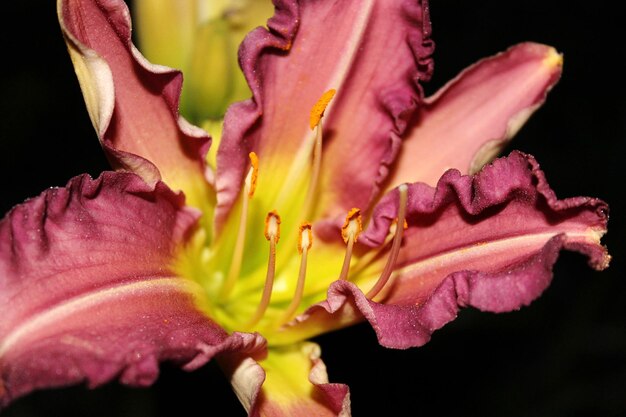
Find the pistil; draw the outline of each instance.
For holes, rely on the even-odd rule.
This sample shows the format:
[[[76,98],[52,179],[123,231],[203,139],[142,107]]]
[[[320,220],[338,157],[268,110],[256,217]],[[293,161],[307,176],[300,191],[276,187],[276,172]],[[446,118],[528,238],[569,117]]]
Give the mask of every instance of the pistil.
[[[280,225],[281,221],[279,216],[275,210],[267,214],[265,222],[265,236],[270,245],[267,271],[266,276],[265,283],[261,299],[259,303],[256,311],[245,327],[250,329],[257,325],[265,313],[269,305],[274,282],[276,262],[276,245],[280,237]]]
[[[219,300],[224,301],[231,293],[237,281],[241,269],[244,249],[246,236],[247,221],[249,208],[249,200],[253,197],[256,187],[258,172],[258,157],[253,151],[249,155],[251,165],[244,183],[244,191],[242,197],[242,201],[239,226],[229,272],[219,293]]]
[[[308,252],[311,247],[313,242],[312,226],[309,222],[305,222],[300,225],[299,230],[298,251],[301,256],[301,260],[296,288],[293,299],[284,313],[279,323],[279,327],[284,324],[289,322],[293,317],[303,297],[307,265],[307,258]]]
[[[399,198],[398,216],[395,229],[395,235],[387,262],[378,280],[372,289],[366,294],[366,298],[371,299],[377,295],[386,285],[393,271],[400,250],[405,221],[406,215],[406,208],[408,197],[408,187],[406,184],[402,184],[398,188]]]
[[[341,231],[342,237],[347,246],[345,255],[339,279],[342,280],[347,280],[351,261],[354,244],[357,242],[358,237],[362,230],[362,221],[360,211],[358,208],[353,208],[348,213]]]

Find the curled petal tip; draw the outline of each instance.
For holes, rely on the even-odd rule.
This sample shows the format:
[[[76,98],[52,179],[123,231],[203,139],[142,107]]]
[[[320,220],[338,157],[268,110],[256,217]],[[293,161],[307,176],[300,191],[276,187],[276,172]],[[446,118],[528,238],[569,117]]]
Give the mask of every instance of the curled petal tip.
[[[562,68],[563,64],[563,54],[559,53],[555,48],[550,47],[547,51],[546,57],[544,58],[543,63],[549,68],[554,68],[558,69]]]

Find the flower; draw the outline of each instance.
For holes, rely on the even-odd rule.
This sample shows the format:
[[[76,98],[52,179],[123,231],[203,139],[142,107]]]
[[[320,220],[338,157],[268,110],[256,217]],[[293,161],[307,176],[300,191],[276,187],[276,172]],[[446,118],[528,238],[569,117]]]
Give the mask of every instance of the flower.
[[[599,241],[606,228],[606,204],[593,198],[556,199],[533,157],[516,152],[480,170],[544,98],[560,73],[560,57],[549,47],[525,43],[468,69],[433,98],[423,100],[417,81],[427,79],[431,69],[427,6],[414,2],[347,4],[337,10],[330,2],[280,2],[269,33],[263,28],[252,31],[241,49],[242,65],[255,99],[233,105],[227,113],[214,171],[204,160],[209,138],[176,115],[180,74],[148,63],[131,47],[128,12],[120,1],[59,0],[59,14],[91,117],[108,157],[116,169],[94,180],[82,175],[63,188],[50,190],[12,210],[0,226],[1,263],[0,300],[4,321],[0,328],[1,398],[3,404],[34,389],[85,381],[94,386],[119,376],[123,383],[146,385],[156,378],[159,360],[173,360],[192,370],[216,356],[251,414],[349,414],[348,387],[328,383],[318,346],[304,340],[311,336],[367,318],[384,346],[402,348],[424,344],[432,332],[454,318],[460,304],[492,311],[507,311],[531,302],[549,284],[551,267],[561,247],[584,252],[597,270],[606,267],[609,258]],[[303,294],[297,292],[299,277],[305,277]],[[436,146],[443,140],[456,140],[453,153],[449,144]],[[388,51],[388,42],[400,47]]]

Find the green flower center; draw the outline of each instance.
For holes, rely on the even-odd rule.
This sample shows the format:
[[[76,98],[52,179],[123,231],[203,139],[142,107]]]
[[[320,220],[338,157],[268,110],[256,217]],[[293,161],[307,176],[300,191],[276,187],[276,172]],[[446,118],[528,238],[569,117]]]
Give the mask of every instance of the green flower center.
[[[396,227],[397,222],[404,225],[407,195],[407,185],[400,186],[400,207],[397,221],[392,224],[386,240],[379,248],[355,254],[354,248],[362,229],[362,217],[359,209],[354,208],[348,212],[341,233],[344,242],[314,242],[313,226],[308,222],[315,209],[322,154],[322,116],[334,93],[333,89],[323,95],[311,112],[311,128],[316,133],[305,159],[296,157],[288,175],[277,178],[278,189],[270,194],[256,188],[259,176],[277,174],[268,172],[259,172],[259,160],[254,152],[250,153],[250,167],[240,196],[218,238],[208,247],[200,243],[191,245],[180,258],[177,268],[182,275],[191,278],[202,285],[207,295],[207,302],[203,307],[209,316],[229,331],[260,331],[272,345],[297,341],[329,329],[319,323],[303,329],[293,320],[312,305],[325,299],[329,285],[336,280],[349,280],[361,288],[370,299],[380,294],[391,276],[399,251],[404,227]],[[349,323],[337,323],[333,326],[341,326]],[[280,214],[273,207],[281,207]],[[204,241],[199,234],[198,241]]]

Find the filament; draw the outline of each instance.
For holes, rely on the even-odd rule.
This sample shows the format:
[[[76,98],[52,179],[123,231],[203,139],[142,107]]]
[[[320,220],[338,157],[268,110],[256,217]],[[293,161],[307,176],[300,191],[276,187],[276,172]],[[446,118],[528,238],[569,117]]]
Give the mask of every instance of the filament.
[[[270,244],[267,272],[264,286],[262,296],[256,311],[245,327],[249,329],[257,325],[265,313],[270,303],[275,274],[276,258],[276,245],[280,237],[280,217],[274,210],[266,216],[265,236]]]
[[[316,191],[321,168],[322,152],[323,137],[322,133],[323,129],[321,120],[317,123],[315,141],[313,152],[313,162],[311,176],[308,191],[304,202],[302,214],[303,218],[306,218],[310,216],[312,211],[313,201],[316,195]]]
[[[362,230],[362,223],[360,211],[358,208],[353,208],[348,213],[341,231],[343,240],[347,244],[346,251],[339,279],[342,280],[347,280],[349,271],[350,265],[354,244],[357,240],[359,235]]]
[[[298,250],[301,256],[301,259],[296,289],[292,300],[282,317],[279,323],[279,326],[289,322],[293,317],[302,299],[304,288],[306,273],[308,252],[312,245],[313,239],[312,237],[311,224],[306,222],[300,225],[300,232],[298,244]]]
[[[407,198],[408,200],[408,187],[406,184],[402,184],[398,187],[399,197],[398,220],[397,222],[394,239],[387,262],[378,280],[372,289],[366,294],[366,298],[371,299],[377,295],[384,287],[387,283],[393,271],[400,249],[404,227],[398,225],[405,225]]]

